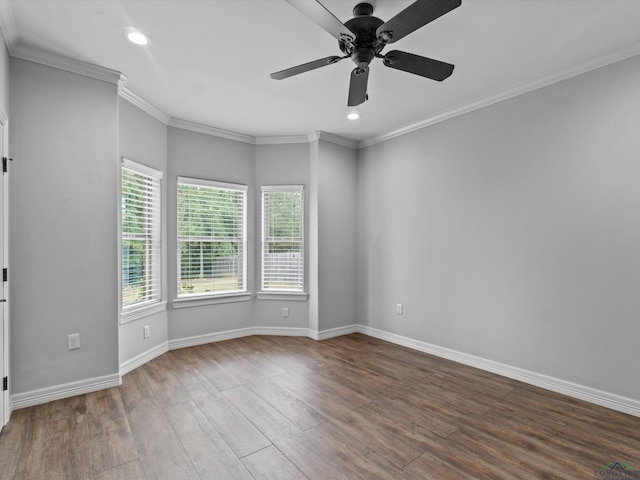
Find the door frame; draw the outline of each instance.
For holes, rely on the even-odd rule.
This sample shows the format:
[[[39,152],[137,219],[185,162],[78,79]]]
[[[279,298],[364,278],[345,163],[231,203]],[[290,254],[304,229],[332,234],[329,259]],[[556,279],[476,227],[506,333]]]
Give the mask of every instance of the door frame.
[[[2,282],[2,287],[0,291],[6,301],[0,304],[3,315],[3,357],[1,377],[9,377],[9,337],[10,333],[9,322],[9,282]],[[3,189],[2,208],[2,220],[3,224],[2,233],[3,237],[2,242],[4,264],[0,266],[0,268],[8,268],[9,240],[8,230],[9,224],[9,172],[2,174]],[[11,384],[9,383],[8,390],[0,392],[3,396],[2,409],[0,412],[0,430],[8,423],[11,412],[10,405],[10,392]],[[0,152],[2,157],[8,157],[8,118],[4,112],[0,110],[0,135],[2,135],[2,152]]]

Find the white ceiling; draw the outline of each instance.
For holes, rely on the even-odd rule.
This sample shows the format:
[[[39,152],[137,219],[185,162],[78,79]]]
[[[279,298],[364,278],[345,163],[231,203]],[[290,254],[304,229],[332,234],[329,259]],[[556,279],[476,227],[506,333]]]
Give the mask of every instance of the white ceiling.
[[[461,6],[394,44],[394,48],[456,64],[453,75],[441,83],[385,67],[379,59],[372,62],[368,90],[370,100],[357,108],[362,116],[357,122],[346,120],[349,77],[353,64],[348,60],[280,81],[270,79],[269,73],[327,56],[340,54],[336,40],[283,0],[0,0],[0,23],[11,53],[19,57],[23,50],[49,52],[116,70],[127,76],[126,87],[167,116],[255,137],[306,135],[317,130],[327,132],[364,144],[446,118],[568,77],[640,53],[640,0],[463,0]],[[386,21],[409,5],[413,0],[369,0],[375,7],[374,15]],[[357,0],[321,0],[343,23],[350,19]],[[122,32],[128,27],[136,27],[153,39],[150,47],[136,47],[126,41]]]

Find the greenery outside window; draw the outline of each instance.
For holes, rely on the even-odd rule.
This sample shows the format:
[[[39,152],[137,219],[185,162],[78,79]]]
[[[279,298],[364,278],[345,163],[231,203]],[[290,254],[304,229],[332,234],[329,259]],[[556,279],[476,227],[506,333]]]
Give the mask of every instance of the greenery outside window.
[[[177,291],[179,298],[238,294],[247,292],[247,234],[247,186],[180,177],[178,181],[178,281]]]
[[[123,157],[122,161],[121,180],[121,294],[122,313],[126,314],[161,302],[162,255],[161,246],[161,192],[162,172],[156,170]]]
[[[262,292],[302,293],[304,289],[304,202],[303,185],[291,185],[289,186],[262,186],[262,262],[261,275],[262,281],[261,288]]]

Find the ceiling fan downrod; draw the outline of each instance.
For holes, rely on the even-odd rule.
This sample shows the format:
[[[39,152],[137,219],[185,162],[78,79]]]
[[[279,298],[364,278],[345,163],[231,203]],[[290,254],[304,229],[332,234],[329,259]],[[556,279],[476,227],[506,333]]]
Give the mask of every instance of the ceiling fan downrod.
[[[358,4],[354,7],[353,12],[354,17],[363,16],[371,16],[373,13],[373,6],[369,3],[364,2]]]

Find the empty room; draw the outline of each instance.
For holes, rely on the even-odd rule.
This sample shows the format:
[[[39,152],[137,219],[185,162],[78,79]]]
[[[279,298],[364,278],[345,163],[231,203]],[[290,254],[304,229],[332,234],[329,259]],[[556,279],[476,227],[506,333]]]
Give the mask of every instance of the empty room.
[[[0,479],[542,479],[640,478],[640,28],[639,0],[0,0],[0,148],[4,165],[0,189],[0,260],[4,272],[0,300]]]

